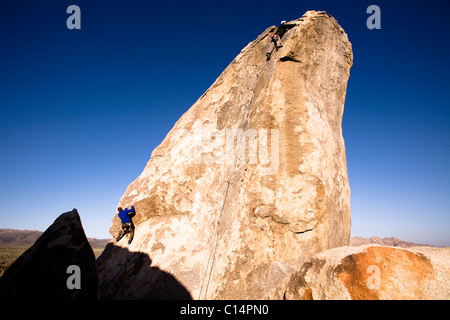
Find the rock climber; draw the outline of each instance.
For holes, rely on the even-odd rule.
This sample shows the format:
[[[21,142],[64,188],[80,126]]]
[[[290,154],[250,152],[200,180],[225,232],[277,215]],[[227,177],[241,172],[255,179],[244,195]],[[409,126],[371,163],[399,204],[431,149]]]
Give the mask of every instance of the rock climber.
[[[131,218],[135,215],[135,209],[133,205],[132,204],[131,209],[126,209],[128,208],[123,209],[120,207],[118,207],[118,216],[121,220],[121,229],[117,238],[116,239],[117,242],[121,240],[124,235],[128,234],[128,244],[131,244],[132,241],[134,236],[134,225]]]
[[[268,61],[271,57],[271,55],[274,48],[275,47],[277,51],[282,47],[281,44],[281,39],[284,34],[290,29],[296,26],[296,24],[288,24],[283,19],[280,24],[275,33],[272,35],[271,42],[270,46],[266,54]]]

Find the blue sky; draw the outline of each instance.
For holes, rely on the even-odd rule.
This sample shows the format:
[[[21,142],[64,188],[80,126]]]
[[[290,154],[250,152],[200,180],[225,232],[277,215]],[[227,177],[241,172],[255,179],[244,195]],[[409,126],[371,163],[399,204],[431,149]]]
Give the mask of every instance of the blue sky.
[[[142,171],[153,149],[161,142],[177,120],[204,92],[243,48],[269,26],[301,17],[308,9],[325,10],[336,18],[348,35],[353,47],[354,61],[348,86],[343,125],[352,198],[352,236],[398,237],[404,240],[450,246],[450,109],[449,97],[450,83],[450,29],[448,22],[450,2],[445,0],[419,1],[236,1],[169,1],[1,0],[0,5],[0,173],[3,182],[0,186],[0,228],[31,229],[45,230],[60,213],[78,208],[88,237],[106,238],[118,202],[127,187]],[[66,28],[67,6],[77,4],[81,10],[81,30],[70,30]],[[370,30],[366,28],[367,6],[377,4],[381,10],[381,30]]]

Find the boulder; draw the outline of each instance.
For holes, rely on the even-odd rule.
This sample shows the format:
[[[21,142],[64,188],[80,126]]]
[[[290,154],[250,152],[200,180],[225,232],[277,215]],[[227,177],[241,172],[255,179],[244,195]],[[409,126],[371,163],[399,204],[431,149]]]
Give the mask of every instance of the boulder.
[[[98,280],[94,254],[84,232],[79,215],[75,208],[71,211],[61,214],[54,222],[36,241],[29,249],[25,252],[8,268],[0,279],[0,299],[61,300],[93,300],[98,299]]]
[[[438,248],[425,246],[405,248],[370,245],[363,245],[356,247],[345,246],[324,251],[314,256],[304,264],[300,270],[294,273],[288,284],[284,297],[285,299],[320,300],[402,300],[410,299],[421,300],[450,299],[450,247]]]

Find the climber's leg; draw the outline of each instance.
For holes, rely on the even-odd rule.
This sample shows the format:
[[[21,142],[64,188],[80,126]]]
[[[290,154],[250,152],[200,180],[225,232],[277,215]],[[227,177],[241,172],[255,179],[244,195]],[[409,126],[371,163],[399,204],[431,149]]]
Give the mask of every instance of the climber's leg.
[[[267,58],[267,60],[269,60],[271,56],[273,50],[275,47],[277,51],[281,46],[280,45],[280,39],[279,35],[275,34],[272,37],[270,45],[268,50],[266,54]]]
[[[276,34],[275,34],[273,38],[275,47],[277,51],[282,47],[281,42],[280,36]]]
[[[118,236],[117,235],[116,240],[117,242],[121,240],[124,235],[126,234],[124,228],[124,224],[122,224],[121,227],[121,229]]]
[[[133,242],[134,234],[134,225],[132,224],[130,224],[129,229],[128,240],[128,244],[131,244],[132,240]]]

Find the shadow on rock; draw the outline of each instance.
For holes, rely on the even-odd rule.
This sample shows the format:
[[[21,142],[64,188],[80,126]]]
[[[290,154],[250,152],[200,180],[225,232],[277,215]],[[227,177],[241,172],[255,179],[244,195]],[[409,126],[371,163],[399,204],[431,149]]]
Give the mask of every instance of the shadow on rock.
[[[105,300],[191,300],[192,298],[187,289],[171,274],[156,267],[151,266],[152,261],[147,253],[141,252],[133,252],[124,247],[117,246],[110,242],[107,245],[101,256],[96,261],[98,270],[99,282],[99,298]]]

